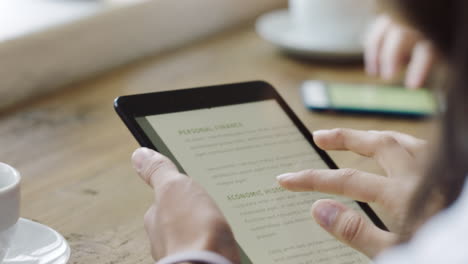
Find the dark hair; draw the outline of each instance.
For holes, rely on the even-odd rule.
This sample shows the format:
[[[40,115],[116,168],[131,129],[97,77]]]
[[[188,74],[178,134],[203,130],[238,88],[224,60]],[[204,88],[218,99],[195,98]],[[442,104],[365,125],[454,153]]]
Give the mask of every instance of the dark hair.
[[[440,194],[443,208],[449,207],[459,196],[463,188],[468,172],[468,0],[396,0],[404,16],[431,41],[448,65],[448,78],[445,89],[445,99],[446,107],[441,119],[441,137],[439,149],[418,190],[413,198],[412,204],[409,209],[409,223],[415,227],[417,219],[431,214],[430,203],[434,194]]]

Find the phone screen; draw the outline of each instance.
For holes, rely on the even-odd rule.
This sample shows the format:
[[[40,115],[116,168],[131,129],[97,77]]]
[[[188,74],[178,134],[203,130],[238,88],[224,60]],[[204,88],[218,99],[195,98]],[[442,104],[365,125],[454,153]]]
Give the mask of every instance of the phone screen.
[[[252,263],[304,264],[309,263],[338,264],[352,264],[371,263],[367,257],[338,241],[321,228],[313,219],[310,213],[310,208],[314,201],[325,198],[335,199],[354,209],[363,211],[356,202],[346,198],[314,192],[298,193],[289,192],[277,185],[276,176],[283,173],[299,171],[310,168],[327,169],[328,167],[297,127],[275,100],[266,100],[256,102],[149,116],[137,118],[139,124],[160,152],[176,161],[179,167],[204,187],[215,200],[230,224],[239,245]]]
[[[366,85],[346,84],[330,83],[327,84],[330,103],[331,107],[352,110],[371,110],[387,112],[415,113],[416,114],[427,115],[434,114],[437,109],[436,101],[432,93],[426,89],[411,90],[401,87],[382,85]]]

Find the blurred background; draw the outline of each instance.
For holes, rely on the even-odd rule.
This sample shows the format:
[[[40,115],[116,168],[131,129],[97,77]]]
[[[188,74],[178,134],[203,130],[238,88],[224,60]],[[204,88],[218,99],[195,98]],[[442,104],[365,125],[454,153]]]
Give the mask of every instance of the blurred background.
[[[207,37],[252,19],[264,11],[286,5],[285,0],[257,0],[252,2],[204,0],[197,1],[143,0],[17,0],[13,1],[1,0],[0,5],[0,92],[1,97],[0,108],[12,105],[16,102],[41,94],[73,82],[87,78],[145,56],[176,48]]]
[[[377,84],[383,81],[365,74],[363,59],[363,40],[366,30],[379,13],[375,0],[55,0],[0,0],[0,161],[10,164],[22,172],[22,216],[47,225],[58,231],[67,239],[72,251],[70,263],[152,263],[147,240],[141,220],[152,199],[149,189],[140,182],[130,164],[130,154],[139,146],[114,112],[113,101],[116,96],[253,80],[265,80],[273,85],[310,130],[344,127],[367,130],[396,130],[427,139],[432,137],[434,122],[429,119],[411,119],[393,116],[345,114],[313,112],[305,104],[300,88],[307,79],[338,83],[360,83]],[[369,159],[349,153],[334,152],[330,154],[339,167],[350,167],[381,174],[381,169]],[[360,97],[351,88],[347,87],[347,99]]]

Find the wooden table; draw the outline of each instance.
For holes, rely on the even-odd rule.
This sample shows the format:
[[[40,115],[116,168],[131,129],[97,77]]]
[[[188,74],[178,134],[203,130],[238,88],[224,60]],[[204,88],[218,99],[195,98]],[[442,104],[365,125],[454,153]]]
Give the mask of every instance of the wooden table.
[[[301,103],[298,87],[304,79],[317,79],[347,81],[368,81],[360,66],[339,66],[297,61],[279,54],[275,48],[258,38],[251,24],[242,28],[224,33],[184,48],[142,60],[84,82],[73,85],[54,94],[25,103],[0,115],[0,160],[15,166],[23,174],[22,205],[22,216],[49,225],[63,234],[68,240],[72,248],[71,263],[152,263],[142,219],[152,197],[149,188],[142,183],[131,168],[130,155],[138,145],[113,111],[113,99],[119,95],[251,80],[266,80],[275,86],[299,116],[311,130],[338,127],[348,127],[360,129],[398,130],[426,138],[433,125],[426,121],[313,114],[306,110]],[[350,153],[331,153],[339,166],[379,171],[378,167],[371,161]]]

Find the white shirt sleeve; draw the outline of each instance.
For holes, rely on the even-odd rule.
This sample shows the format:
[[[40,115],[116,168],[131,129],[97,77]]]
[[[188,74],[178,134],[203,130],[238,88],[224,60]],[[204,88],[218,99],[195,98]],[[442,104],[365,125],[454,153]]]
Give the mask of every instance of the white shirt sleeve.
[[[199,251],[188,251],[180,252],[176,254],[167,256],[161,259],[154,264],[174,264],[192,262],[208,264],[232,264],[232,262],[223,256],[217,253],[208,251]]]
[[[375,260],[375,264],[417,264],[421,263],[428,264],[439,264],[443,263],[452,264],[468,264],[468,182],[467,182],[461,195],[457,201],[449,208],[443,211],[431,219],[417,232],[412,240],[406,244],[400,245],[385,252]]]

